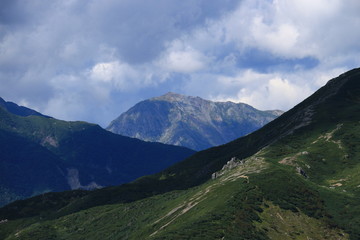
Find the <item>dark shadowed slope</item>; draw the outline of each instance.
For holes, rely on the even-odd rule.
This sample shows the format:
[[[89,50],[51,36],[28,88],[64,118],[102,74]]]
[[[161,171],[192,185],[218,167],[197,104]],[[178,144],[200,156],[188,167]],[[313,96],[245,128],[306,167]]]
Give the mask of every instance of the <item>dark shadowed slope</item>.
[[[182,147],[178,147],[156,143],[149,143],[111,133],[96,125],[83,122],[68,122],[31,114],[25,117],[14,114],[4,107],[0,106],[0,193],[0,206],[16,199],[27,197],[50,191],[60,191],[80,188],[85,189],[92,189],[100,187],[119,184],[131,181],[141,176],[157,172],[191,155],[195,152]],[[19,112],[17,108],[13,108],[13,112]]]

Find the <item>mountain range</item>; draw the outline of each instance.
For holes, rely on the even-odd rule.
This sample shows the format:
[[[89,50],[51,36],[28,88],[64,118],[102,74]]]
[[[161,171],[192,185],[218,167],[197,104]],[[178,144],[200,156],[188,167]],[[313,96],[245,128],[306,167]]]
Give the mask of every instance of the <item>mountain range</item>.
[[[226,143],[256,130],[274,119],[283,113],[281,110],[269,111],[260,111],[244,103],[222,102],[214,102],[197,97],[186,96],[170,92],[162,96],[145,100],[137,104],[111,122],[107,129],[111,132],[152,142],[160,142],[169,144],[182,146],[196,150],[201,150]]]
[[[0,238],[9,239],[354,239],[360,239],[360,178],[358,173],[360,169],[360,69],[354,69],[331,80],[311,96],[276,119],[255,132],[226,144],[201,151],[178,163],[156,174],[140,178],[131,183],[92,191],[73,191],[61,193],[50,193],[25,200],[17,201],[0,209]]]
[[[0,206],[15,200],[29,197],[46,192],[76,189],[91,189],[126,183],[144,175],[155,173],[191,155],[195,152],[189,149],[157,143],[151,143],[111,133],[94,124],[83,122],[68,122],[55,119],[41,114],[31,109],[0,99]]]

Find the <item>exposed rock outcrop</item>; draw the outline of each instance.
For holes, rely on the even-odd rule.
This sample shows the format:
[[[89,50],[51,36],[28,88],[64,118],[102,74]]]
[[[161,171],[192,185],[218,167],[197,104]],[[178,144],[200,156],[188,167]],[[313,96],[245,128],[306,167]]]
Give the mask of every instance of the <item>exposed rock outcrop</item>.
[[[235,157],[232,158],[226,163],[221,170],[212,174],[212,179],[215,179],[221,176],[228,170],[230,170],[240,165],[242,165],[244,164],[244,160],[240,160]]]

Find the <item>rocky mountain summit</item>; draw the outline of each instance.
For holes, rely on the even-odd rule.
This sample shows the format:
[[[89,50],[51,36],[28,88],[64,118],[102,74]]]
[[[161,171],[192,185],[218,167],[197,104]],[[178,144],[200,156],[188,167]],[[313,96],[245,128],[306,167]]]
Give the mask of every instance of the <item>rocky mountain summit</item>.
[[[168,144],[183,146],[196,150],[200,150],[226,143],[256,130],[282,114],[281,110],[269,111],[260,111],[244,103],[222,102],[214,102],[197,97],[186,96],[170,92],[162,96],[153,98],[140,102],[126,112],[122,114],[107,127],[107,130],[119,134],[153,142],[160,142]]]

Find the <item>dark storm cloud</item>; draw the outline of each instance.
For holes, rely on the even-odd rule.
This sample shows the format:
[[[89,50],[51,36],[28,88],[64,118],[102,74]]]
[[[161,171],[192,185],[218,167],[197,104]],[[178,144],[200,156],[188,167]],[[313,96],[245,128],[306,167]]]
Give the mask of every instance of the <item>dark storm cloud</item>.
[[[275,1],[251,0],[236,1],[232,0],[159,0],[155,1],[141,0],[55,0],[51,1],[35,0],[1,0],[0,5],[0,96],[62,119],[85,120],[105,125],[127,108],[138,101],[170,91],[221,100],[243,101],[260,108],[289,108],[308,95],[332,77],[359,64],[359,48],[360,31],[354,31],[360,24],[358,1],[322,0],[279,0]]]
[[[126,0],[124,1],[95,1],[87,6],[88,15],[89,19],[85,22],[90,26],[86,26],[92,33],[95,38],[101,39],[101,42],[109,45],[115,47],[117,53],[125,62],[138,64],[146,62],[156,58],[163,49],[165,44],[180,35],[204,24],[206,20],[219,17],[223,13],[235,7],[238,1],[192,1],[188,0],[184,1],[171,1],[167,0],[149,1],[136,1]]]
[[[3,25],[12,25],[21,24],[25,23],[28,18],[30,14],[27,10],[27,8],[24,8],[20,2],[16,0],[2,0],[0,3],[0,23]]]
[[[86,114],[84,110],[78,111],[86,104],[93,105],[97,101],[102,102],[110,92],[107,88],[111,85],[104,86],[91,79],[91,70],[96,70],[96,76],[106,76],[114,74],[125,79],[119,79],[112,85],[116,88],[129,90],[129,86],[134,82],[134,87],[138,86],[137,80],[129,77],[135,75],[130,64],[147,64],[159,56],[169,42],[185,33],[201,26],[209,19],[215,19],[235,7],[238,1],[171,1],[167,0],[151,1],[115,1],[110,0],[102,1],[20,1],[0,1],[0,32],[1,36],[0,49],[0,81],[2,86],[0,90],[1,95],[12,100],[25,103],[40,110],[46,111],[59,117],[72,119],[82,117],[91,119],[90,111]],[[151,72],[153,78],[159,74]],[[106,66],[102,73],[101,66]],[[115,67],[121,68],[116,71]],[[133,76],[140,78],[144,76]]]

